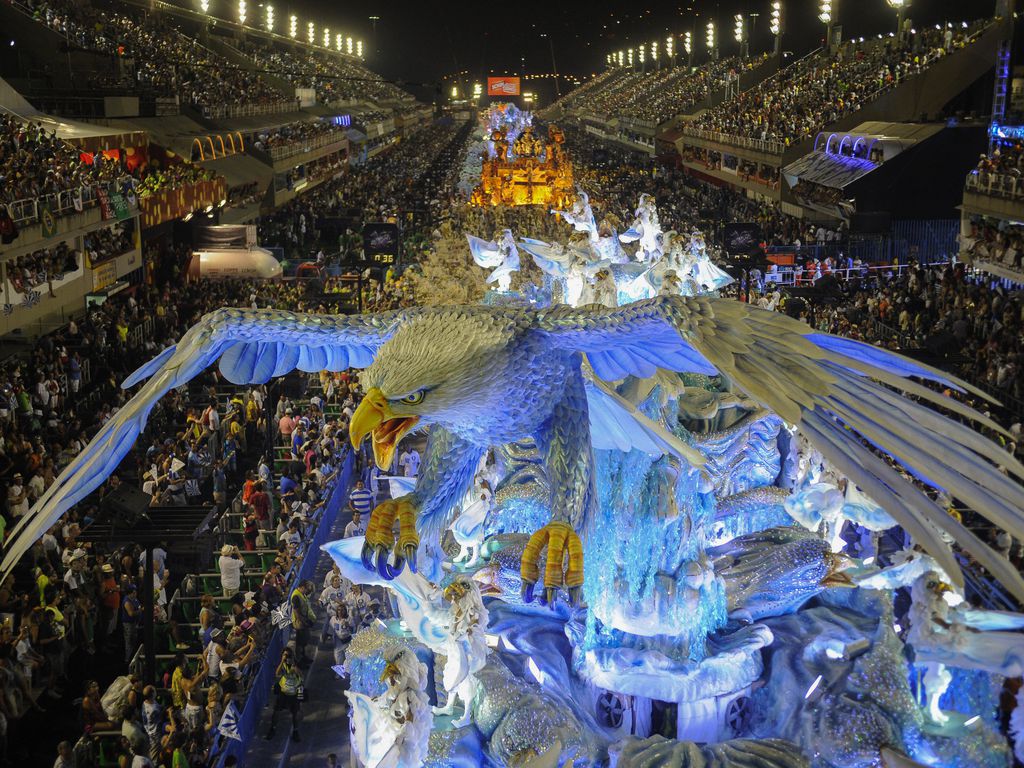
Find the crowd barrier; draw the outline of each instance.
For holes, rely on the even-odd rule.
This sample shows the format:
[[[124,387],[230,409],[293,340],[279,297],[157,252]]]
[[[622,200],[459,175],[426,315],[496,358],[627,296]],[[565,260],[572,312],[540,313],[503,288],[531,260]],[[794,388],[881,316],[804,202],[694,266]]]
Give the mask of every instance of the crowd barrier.
[[[267,707],[273,686],[276,669],[282,650],[290,639],[291,629],[275,629],[265,650],[259,669],[252,677],[252,683],[238,719],[238,732],[241,740],[229,739],[218,733],[209,754],[216,756],[215,768],[223,768],[227,757],[234,755],[241,761],[250,742],[256,734],[263,710]],[[286,594],[290,595],[302,580],[312,577],[319,560],[320,547],[329,540],[338,514],[346,502],[354,470],[355,452],[348,451],[333,492],[304,556],[288,574],[288,588]]]
[[[988,196],[1004,198],[1011,200],[1019,200],[1024,198],[1024,181],[1020,174],[1004,173],[973,170],[967,177],[964,190]]]

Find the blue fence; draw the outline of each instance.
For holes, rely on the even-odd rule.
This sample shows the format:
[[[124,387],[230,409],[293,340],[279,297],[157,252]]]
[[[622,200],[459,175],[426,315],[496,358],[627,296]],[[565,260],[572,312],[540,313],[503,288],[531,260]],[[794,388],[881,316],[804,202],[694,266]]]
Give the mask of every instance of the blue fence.
[[[800,262],[815,258],[822,260],[830,256],[838,266],[842,266],[846,259],[858,259],[867,264],[890,264],[895,261],[904,265],[915,259],[921,264],[947,262],[958,253],[959,220],[942,219],[938,220],[895,220],[890,232],[873,236],[853,235],[842,241],[820,244],[805,244],[797,251]],[[794,245],[769,247],[768,253],[794,253]]]
[[[215,766],[222,768],[227,757],[234,754],[242,762],[246,750],[257,729],[262,713],[268,702],[273,686],[275,670],[282,651],[290,638],[291,629],[277,629],[273,633],[265,651],[259,670],[252,679],[248,695],[239,717],[238,728],[242,740],[227,739],[217,734],[210,754],[217,754],[218,750],[225,750],[217,756]],[[305,556],[293,568],[288,575],[288,596],[302,579],[308,578],[314,573],[320,554],[320,547],[329,540],[339,511],[344,508],[353,474],[355,454],[349,451],[330,499],[326,505],[318,527],[308,545]]]

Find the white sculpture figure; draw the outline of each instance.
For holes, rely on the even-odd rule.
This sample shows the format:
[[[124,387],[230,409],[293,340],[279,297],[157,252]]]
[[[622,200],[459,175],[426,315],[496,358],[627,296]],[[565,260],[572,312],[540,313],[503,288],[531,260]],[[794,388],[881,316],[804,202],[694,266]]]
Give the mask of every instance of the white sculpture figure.
[[[915,649],[927,647],[937,642],[957,645],[959,635],[964,629],[949,621],[950,604],[942,597],[950,589],[939,572],[930,570],[919,576],[911,587],[912,602],[909,614],[911,626],[906,639]],[[949,718],[940,709],[939,700],[952,682],[952,676],[943,663],[934,661],[924,661],[925,672],[923,682],[928,702],[927,710],[930,718],[938,724],[945,724]]]
[[[660,236],[662,232],[653,195],[641,194],[635,213],[635,218],[633,223],[627,231],[619,235],[619,240],[624,243],[629,243],[639,241],[639,246],[634,258],[641,262],[652,263],[660,259],[664,252],[664,242]]]
[[[456,700],[461,700],[464,706],[464,715],[452,725],[457,728],[468,725],[471,720],[471,705],[478,688],[476,674],[485,664],[488,651],[485,634],[488,621],[488,613],[482,602],[478,584],[470,578],[459,576],[445,589],[445,596],[451,603],[449,611],[449,636],[444,649],[446,660],[443,676],[443,685],[448,694],[445,707],[434,710],[435,714],[453,714]]]
[[[337,563],[343,576],[359,583],[386,587],[394,594],[400,616],[411,634],[435,653],[445,655],[446,663],[443,675],[443,685],[448,695],[448,704],[454,706],[455,697],[462,700],[468,712],[476,687],[475,673],[485,664],[487,650],[484,632],[487,625],[487,615],[476,583],[465,577],[458,576],[444,593],[420,575],[407,568],[391,580],[386,580],[375,571],[364,568],[361,561],[362,537],[350,537],[326,544],[322,547]],[[446,596],[451,604],[445,602]]]
[[[475,263],[479,266],[493,270],[487,279],[488,284],[497,282],[499,291],[506,292],[510,289],[513,272],[518,271],[520,266],[518,249],[511,230],[505,229],[500,242],[488,241],[467,234],[467,239]]]
[[[1021,762],[1024,762],[1024,686],[1017,690],[1016,705],[1010,717],[1009,726],[1009,731],[1013,741],[1013,748],[1016,759]]]
[[[455,558],[455,562],[460,564],[467,568],[473,568],[480,558],[480,551],[484,541],[484,527],[487,516],[491,508],[491,496],[489,491],[485,493],[480,493],[471,498],[470,503],[464,504],[461,514],[451,523],[451,531],[455,541],[459,544],[460,552]]]
[[[552,209],[551,213],[561,217],[566,222],[573,226],[575,231],[587,233],[593,243],[598,238],[596,221],[589,200],[588,194],[577,186],[577,197],[569,211]]]
[[[824,523],[826,527],[825,534],[829,540],[832,552],[840,552],[846,544],[841,536],[842,524],[843,494],[833,485],[826,483],[814,483],[795,488],[792,494],[782,503],[787,514],[808,530],[818,531]]]
[[[353,731],[352,746],[365,768],[418,768],[426,758],[433,721],[426,691],[427,669],[409,648],[400,647],[389,652],[381,679],[388,687],[379,697],[372,698],[360,693],[345,692],[349,702]]]
[[[618,296],[616,284],[610,270],[606,268],[599,268],[592,278],[584,284],[583,290],[579,300],[579,305],[597,304],[611,308],[618,307]]]

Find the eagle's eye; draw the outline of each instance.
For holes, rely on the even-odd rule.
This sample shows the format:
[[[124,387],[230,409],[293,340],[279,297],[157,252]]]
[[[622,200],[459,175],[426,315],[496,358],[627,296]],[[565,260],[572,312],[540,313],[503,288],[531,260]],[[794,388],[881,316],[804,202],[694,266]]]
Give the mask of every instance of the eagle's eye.
[[[425,392],[422,390],[418,390],[400,399],[401,403],[409,405],[416,405],[422,402],[425,396]]]

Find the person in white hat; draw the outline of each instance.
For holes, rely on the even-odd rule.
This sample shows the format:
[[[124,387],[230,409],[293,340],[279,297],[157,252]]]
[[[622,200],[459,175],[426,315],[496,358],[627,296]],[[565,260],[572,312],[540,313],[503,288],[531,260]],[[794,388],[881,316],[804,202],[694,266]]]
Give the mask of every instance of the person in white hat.
[[[224,597],[231,597],[239,592],[241,585],[241,578],[244,562],[237,547],[225,544],[222,548],[218,564],[223,594]]]

